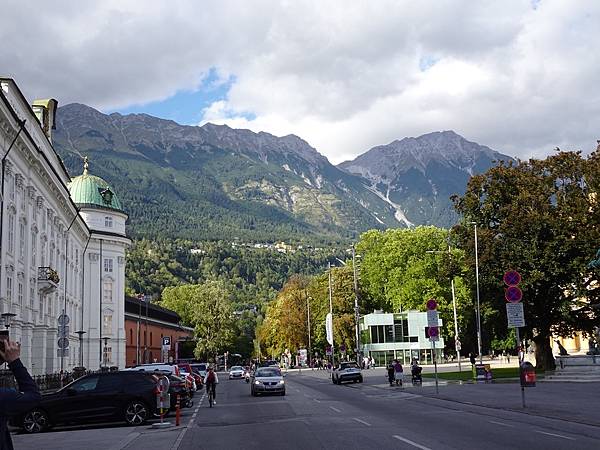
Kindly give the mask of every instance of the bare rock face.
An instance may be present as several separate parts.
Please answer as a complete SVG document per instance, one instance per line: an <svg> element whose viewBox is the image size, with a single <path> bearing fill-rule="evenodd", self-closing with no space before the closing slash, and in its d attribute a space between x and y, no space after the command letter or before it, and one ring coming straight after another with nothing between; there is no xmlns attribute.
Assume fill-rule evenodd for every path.
<svg viewBox="0 0 600 450"><path fill-rule="evenodd" d="M511 158L482 145L469 141L452 131L430 133L414 138L412 137L394 141L386 145L376 146L352 161L345 162L337 166L349 172L368 179L372 189L397 207L398 212L403 213L406 223L415 224L429 224L448 227L453 225L458 219L449 199L452 194L463 194L470 176L484 172L499 160L510 160Z"/></svg>

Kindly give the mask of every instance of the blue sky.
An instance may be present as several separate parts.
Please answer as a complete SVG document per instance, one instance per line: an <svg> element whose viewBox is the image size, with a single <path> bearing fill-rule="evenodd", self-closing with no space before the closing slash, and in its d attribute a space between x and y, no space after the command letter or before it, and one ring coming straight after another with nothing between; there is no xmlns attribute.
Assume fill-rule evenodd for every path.
<svg viewBox="0 0 600 450"><path fill-rule="evenodd" d="M107 113L118 112L124 115L132 113L143 113L162 118L173 120L178 123L186 125L196 125L201 121L203 109L209 106L214 102L220 100L226 100L228 92L235 81L235 77L231 77L225 81L219 78L216 70L212 68L196 90L180 90L174 95L164 100L147 103L142 103L123 108L107 110Z"/></svg>

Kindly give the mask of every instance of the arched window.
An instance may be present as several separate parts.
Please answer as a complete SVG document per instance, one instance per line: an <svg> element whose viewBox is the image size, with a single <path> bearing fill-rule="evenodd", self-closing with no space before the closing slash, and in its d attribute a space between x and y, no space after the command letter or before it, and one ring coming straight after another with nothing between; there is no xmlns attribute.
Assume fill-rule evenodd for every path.
<svg viewBox="0 0 600 450"><path fill-rule="evenodd" d="M130 329L130 345L134 344L133 343L133 329Z"/></svg>
<svg viewBox="0 0 600 450"><path fill-rule="evenodd" d="M153 344L153 336L151 331L150 333L150 346L154 345Z"/></svg>

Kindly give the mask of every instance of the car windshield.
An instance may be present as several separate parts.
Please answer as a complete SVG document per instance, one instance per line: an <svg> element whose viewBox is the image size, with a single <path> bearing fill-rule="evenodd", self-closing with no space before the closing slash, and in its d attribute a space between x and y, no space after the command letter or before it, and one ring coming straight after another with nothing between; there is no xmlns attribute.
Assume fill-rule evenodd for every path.
<svg viewBox="0 0 600 450"><path fill-rule="evenodd" d="M240 366L233 366L231 369L231 371L241 371L244 369Z"/></svg>
<svg viewBox="0 0 600 450"><path fill-rule="evenodd" d="M281 376L281 372L279 369L275 368L259 368L256 373L256 377L274 377Z"/></svg>
<svg viewBox="0 0 600 450"><path fill-rule="evenodd" d="M341 365L341 369L355 368L358 369L358 365L354 362L350 362L346 363L342 363Z"/></svg>

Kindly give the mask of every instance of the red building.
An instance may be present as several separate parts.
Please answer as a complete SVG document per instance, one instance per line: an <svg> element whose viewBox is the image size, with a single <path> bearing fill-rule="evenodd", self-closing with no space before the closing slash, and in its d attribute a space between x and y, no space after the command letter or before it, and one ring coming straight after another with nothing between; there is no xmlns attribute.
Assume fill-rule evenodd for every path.
<svg viewBox="0 0 600 450"><path fill-rule="evenodd" d="M164 362L177 360L179 347L182 341L189 341L193 339L194 328L182 326L180 316L175 312L152 303L126 296L125 301L126 358L126 366L130 367L140 363ZM170 337L170 349L163 354L162 349L163 337Z"/></svg>

